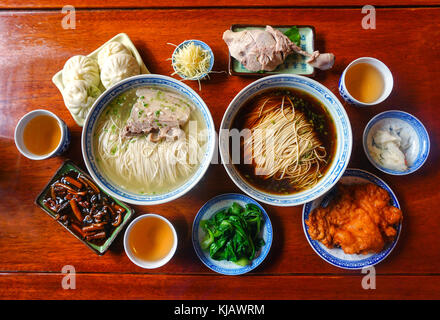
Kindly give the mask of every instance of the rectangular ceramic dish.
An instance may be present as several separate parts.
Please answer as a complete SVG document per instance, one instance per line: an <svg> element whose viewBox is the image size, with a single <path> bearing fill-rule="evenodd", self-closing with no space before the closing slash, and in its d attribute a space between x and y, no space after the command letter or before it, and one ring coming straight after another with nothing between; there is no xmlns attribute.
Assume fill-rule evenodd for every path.
<svg viewBox="0 0 440 320"><path fill-rule="evenodd" d="M229 74L237 76L250 76L259 77L274 74L297 74L307 76L314 76L315 72L314 67L306 63L306 58L297 54L292 54L287 57L284 63L280 65L273 71L256 72L247 70L244 66L229 54ZM303 50L312 53L315 49L315 31L314 27L305 25L306 26L297 26L301 37L300 45ZM266 25L248 25L236 24L231 26L230 30L235 32L252 29L265 29ZM271 26L277 29L284 33L286 31L294 25L288 26Z"/></svg>
<svg viewBox="0 0 440 320"><path fill-rule="evenodd" d="M101 192L103 193L111 199L117 204L122 207L126 210L125 214L121 223L113 232L107 240L100 246L94 243L85 240L81 238L74 232L68 227L67 227L57 220L57 222L67 230L74 236L83 243L96 253L100 255L104 254L110 246L120 232L128 222L134 213L134 210L128 206L124 203L110 196L106 193L98 186ZM35 201L36 204L50 216L55 219L55 214L45 205L43 201L45 197L49 191L51 185L62 175L72 170L85 176L90 180L94 182L92 178L77 166L70 160L66 160L62 165L56 172L42 191L38 196Z"/></svg>
<svg viewBox="0 0 440 320"><path fill-rule="evenodd" d="M106 42L87 56L91 58L97 59L99 53L107 43L112 42L118 42L122 44L129 49L137 61L140 66L140 74L146 74L150 73L143 61L139 53L134 45L128 35L124 33L120 33L115 36ZM53 76L52 81L56 86L59 90L62 95L64 87L62 76L62 69ZM82 127L84 119L79 119L78 117L71 113L72 117L78 125ZM106 90L100 82L99 88L102 93Z"/></svg>

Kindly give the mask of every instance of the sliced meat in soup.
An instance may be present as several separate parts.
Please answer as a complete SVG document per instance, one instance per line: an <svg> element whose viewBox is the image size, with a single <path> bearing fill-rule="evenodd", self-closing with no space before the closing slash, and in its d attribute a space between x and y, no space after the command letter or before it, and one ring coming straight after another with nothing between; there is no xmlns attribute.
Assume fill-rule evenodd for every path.
<svg viewBox="0 0 440 320"><path fill-rule="evenodd" d="M138 135L150 134L150 140L156 142L165 139L171 141L178 139L184 136L184 132L181 128L188 120L192 109L189 103L176 94L170 92L152 88L137 89L136 94L138 98L131 111L124 133L125 137L130 137Z"/></svg>

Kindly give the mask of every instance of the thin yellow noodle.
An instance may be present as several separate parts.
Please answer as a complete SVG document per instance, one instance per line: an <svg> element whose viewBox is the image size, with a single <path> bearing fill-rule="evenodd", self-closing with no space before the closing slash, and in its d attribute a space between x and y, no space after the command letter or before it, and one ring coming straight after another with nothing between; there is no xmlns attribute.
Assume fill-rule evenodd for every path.
<svg viewBox="0 0 440 320"><path fill-rule="evenodd" d="M186 132L185 137L172 141L151 142L148 136L140 136L127 139L122 134L127 121L119 114L111 114L99 120L96 130L95 146L99 161L99 165L106 173L118 178L119 184L129 190L138 193L160 193L175 188L176 184L187 178L200 163L191 163L189 159L190 155L196 155L199 162L202 155L202 144L197 137L198 133ZM195 134L195 137L190 136Z"/></svg>
<svg viewBox="0 0 440 320"><path fill-rule="evenodd" d="M279 180L288 179L294 189L299 190L310 188L314 186L322 175L321 169L326 165L327 152L316 133L312 124L308 121L303 113L295 109L293 102L287 95L282 97L268 98L261 105L256 107L249 115L248 119L252 133L244 142L245 152L250 154L257 172L263 172L265 179L273 178ZM269 145L272 140L274 145Z"/></svg>

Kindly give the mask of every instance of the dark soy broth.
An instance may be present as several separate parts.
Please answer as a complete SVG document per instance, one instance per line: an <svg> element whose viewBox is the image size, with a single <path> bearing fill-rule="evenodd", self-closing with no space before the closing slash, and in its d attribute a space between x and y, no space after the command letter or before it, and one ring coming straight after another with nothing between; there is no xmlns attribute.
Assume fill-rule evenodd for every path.
<svg viewBox="0 0 440 320"><path fill-rule="evenodd" d="M253 97L247 101L243 107L239 110L232 123L231 129L235 128L241 130L246 128L250 129L248 115L253 111L260 107L262 101L272 97L273 98L287 96L292 100L295 106L295 110L302 112L306 118L312 125L320 141L327 151L326 164L320 169L322 177L330 166L334 156L337 139L335 125L324 105L318 100L309 94L301 90L289 88L275 88L269 89ZM244 164L244 147L243 138L241 138L240 149L240 163L234 165L238 173L255 188L268 193L283 195L292 194L302 191L291 184L288 179L277 179L255 174L255 163L249 164ZM232 151L230 142L230 157L232 160Z"/></svg>

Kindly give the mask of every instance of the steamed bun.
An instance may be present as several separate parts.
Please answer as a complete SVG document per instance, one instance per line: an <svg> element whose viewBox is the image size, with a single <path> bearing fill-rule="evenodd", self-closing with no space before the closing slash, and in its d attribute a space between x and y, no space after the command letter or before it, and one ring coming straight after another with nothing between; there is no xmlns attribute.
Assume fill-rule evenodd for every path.
<svg viewBox="0 0 440 320"><path fill-rule="evenodd" d="M132 55L129 49L122 44L118 42L110 42L102 48L103 49L99 51L98 56L98 65L99 65L101 69L102 67L108 58L109 57L116 54L123 54Z"/></svg>
<svg viewBox="0 0 440 320"><path fill-rule="evenodd" d="M67 60L62 71L62 77L64 86L66 86L71 82L75 80L81 80L85 81L89 86L93 86L98 87L100 82L99 67L96 60L86 56L80 55L75 56Z"/></svg>
<svg viewBox="0 0 440 320"><path fill-rule="evenodd" d="M99 96L101 92L97 87L93 85L89 85L85 80L72 80L67 84L62 92L65 104L75 118L85 120L89 111L91 107L95 101Z"/></svg>
<svg viewBox="0 0 440 320"><path fill-rule="evenodd" d="M101 69L101 81L103 85L106 89L118 82L126 78L136 75L140 74L140 67L136 59L131 55L123 54L119 53L110 56L107 58Z"/></svg>

